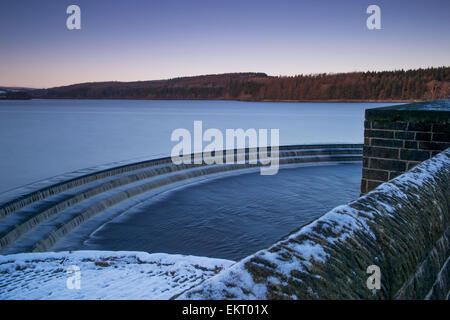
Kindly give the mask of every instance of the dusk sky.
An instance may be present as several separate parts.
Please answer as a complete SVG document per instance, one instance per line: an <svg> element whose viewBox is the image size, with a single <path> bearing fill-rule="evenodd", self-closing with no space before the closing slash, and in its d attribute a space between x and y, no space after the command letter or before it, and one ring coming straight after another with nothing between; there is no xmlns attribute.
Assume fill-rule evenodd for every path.
<svg viewBox="0 0 450 320"><path fill-rule="evenodd" d="M116 80L125 81L162 79L182 76L234 72L265 72L271 75L285 75L376 70L388 70L450 65L450 0L411 1L313 0L301 1L232 0L222 1L212 0L184 1L166 0L162 1L134 0L109 1L91 0L52 1L34 0L2 0L0 6L0 86L48 87L83 82ZM66 7L76 3L81 9L81 30L68 30L66 26ZM371 3L381 7L381 30L368 30L366 26L367 16L366 9Z"/></svg>

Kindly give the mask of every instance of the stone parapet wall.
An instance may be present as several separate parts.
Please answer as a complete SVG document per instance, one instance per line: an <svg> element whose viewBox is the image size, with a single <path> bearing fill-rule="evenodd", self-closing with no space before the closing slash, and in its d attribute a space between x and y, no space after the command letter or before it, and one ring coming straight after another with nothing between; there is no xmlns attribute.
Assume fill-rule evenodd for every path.
<svg viewBox="0 0 450 320"><path fill-rule="evenodd" d="M125 164L97 171L89 169L83 170L53 178L48 181L25 186L11 193L0 195L0 254L50 250L54 244L81 224L101 213L108 211L117 215L135 205L137 200L150 194L182 185L207 177L226 174L238 170L251 170L260 169L267 165L250 162L251 155L266 155L267 149L253 150L247 148L230 150L234 156L243 155L246 160L242 163L226 163L227 151L216 156L222 164L208 163L204 162L200 164L190 163L173 164L171 158L164 158ZM279 146L278 151L270 150L271 157L276 157L277 165L284 166L342 162L362 161L362 144L328 144L326 145L297 145ZM196 154L190 154L190 160L195 159Z"/></svg>
<svg viewBox="0 0 450 320"><path fill-rule="evenodd" d="M425 160L450 147L450 100L440 100L431 102L419 103L382 108L368 109L365 116L364 131L363 168L361 187L361 193L364 194L373 189L380 184L394 178Z"/></svg>

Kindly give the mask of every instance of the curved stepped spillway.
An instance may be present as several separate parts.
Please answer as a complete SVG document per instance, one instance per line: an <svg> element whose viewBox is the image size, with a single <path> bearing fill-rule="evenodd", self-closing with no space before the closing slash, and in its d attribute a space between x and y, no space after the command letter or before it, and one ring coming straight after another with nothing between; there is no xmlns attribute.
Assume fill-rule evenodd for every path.
<svg viewBox="0 0 450 320"><path fill-rule="evenodd" d="M32 184L0 195L0 254L6 254L22 252L47 251L59 240L73 229L89 219L120 204L120 210L124 212L135 204L132 200L164 187L205 176L211 177L217 174L260 167L260 163L249 163L249 157L255 150L234 150L234 155L245 153L245 163L225 164L225 154L223 160L224 164L173 164L170 157L125 164L99 170L89 169L55 177L43 182ZM278 153L280 166L304 163L362 161L362 144L334 144L332 145L302 145L280 146ZM196 155L190 154L192 160Z"/></svg>

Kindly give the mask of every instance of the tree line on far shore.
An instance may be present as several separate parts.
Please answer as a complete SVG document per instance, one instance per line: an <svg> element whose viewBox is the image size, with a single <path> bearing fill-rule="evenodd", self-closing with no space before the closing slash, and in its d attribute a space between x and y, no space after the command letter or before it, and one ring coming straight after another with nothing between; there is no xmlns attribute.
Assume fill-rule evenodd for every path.
<svg viewBox="0 0 450 320"><path fill-rule="evenodd" d="M259 101L314 101L333 100L337 101L380 100L422 100L445 99L450 97L450 66L424 69L374 72L357 72L333 74L323 74L288 76L269 76L264 73L235 73L211 75L177 78L167 80L124 82L105 82L83 83L73 85L33 91L33 96L41 98L102 99L213 99Z"/></svg>

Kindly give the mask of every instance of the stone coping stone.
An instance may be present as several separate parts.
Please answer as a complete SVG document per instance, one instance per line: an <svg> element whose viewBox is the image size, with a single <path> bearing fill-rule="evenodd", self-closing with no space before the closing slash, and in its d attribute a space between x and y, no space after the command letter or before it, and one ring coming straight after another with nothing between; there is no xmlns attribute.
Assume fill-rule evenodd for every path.
<svg viewBox="0 0 450 320"><path fill-rule="evenodd" d="M446 99L444 100L438 100L423 102L399 105L377 108L366 109L365 114L365 119L368 121L398 121L421 122L429 122L445 124L450 124L450 99Z"/></svg>

